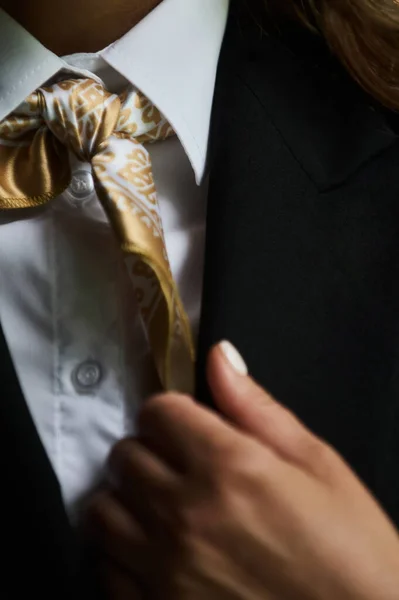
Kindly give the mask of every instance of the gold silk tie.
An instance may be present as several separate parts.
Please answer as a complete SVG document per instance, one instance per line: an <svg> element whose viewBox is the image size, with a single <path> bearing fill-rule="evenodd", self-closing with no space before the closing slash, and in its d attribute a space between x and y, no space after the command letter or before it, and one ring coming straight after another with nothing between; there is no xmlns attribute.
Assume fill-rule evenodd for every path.
<svg viewBox="0 0 399 600"><path fill-rule="evenodd" d="M28 97L17 110L0 123L0 209L18 209L43 205L55 198L69 186L71 179L69 152L73 152L80 160L90 162L98 197L107 214L121 247L132 283L160 380L165 389L193 393L195 356L190 325L172 275L166 249L150 156L144 144L166 139L174 134L172 128L156 108L137 90L130 88L120 95L111 94L98 82L88 79L64 80L40 89Z"/></svg>

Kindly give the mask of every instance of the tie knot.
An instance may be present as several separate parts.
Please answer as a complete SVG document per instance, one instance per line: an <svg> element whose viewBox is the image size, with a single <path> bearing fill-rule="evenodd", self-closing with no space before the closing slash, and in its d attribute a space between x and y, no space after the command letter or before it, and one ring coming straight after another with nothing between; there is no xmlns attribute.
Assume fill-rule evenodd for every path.
<svg viewBox="0 0 399 600"><path fill-rule="evenodd" d="M14 147L29 145L36 139L34 146L38 151L37 140L45 142L43 149L48 158L58 155L60 160L62 152L46 134L49 130L60 144L70 150L81 160L91 162L94 156L106 151L107 141L112 138L122 138L141 144L162 140L174 135L174 131L160 111L138 90L130 86L119 96L106 90L102 84L91 79L72 79L62 81L40 89L33 93L12 113L0 123L0 147L4 145Z"/></svg>
<svg viewBox="0 0 399 600"><path fill-rule="evenodd" d="M102 145L116 129L121 108L120 97L109 92L99 83L90 79L81 79L79 80L66 80L40 90L31 97L33 103L37 103L37 108L48 127L61 143L68 147L82 160L90 161L100 150Z"/></svg>

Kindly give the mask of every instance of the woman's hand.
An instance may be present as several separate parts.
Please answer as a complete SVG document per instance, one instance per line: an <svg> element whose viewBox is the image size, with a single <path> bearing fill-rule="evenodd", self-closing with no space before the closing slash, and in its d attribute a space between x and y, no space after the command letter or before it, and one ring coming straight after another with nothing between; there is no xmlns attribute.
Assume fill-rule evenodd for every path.
<svg viewBox="0 0 399 600"><path fill-rule="evenodd" d="M172 600L397 600L399 596L399 539L396 530L376 502L337 453L309 431L290 413L247 376L244 365L232 347L227 344L214 348L209 359L208 379L222 417L196 404L191 398L171 393L148 400L140 416L138 439L127 439L116 445L110 458L111 488L93 500L90 517L95 538L105 554L124 574L124 580L140 586L145 598Z"/></svg>

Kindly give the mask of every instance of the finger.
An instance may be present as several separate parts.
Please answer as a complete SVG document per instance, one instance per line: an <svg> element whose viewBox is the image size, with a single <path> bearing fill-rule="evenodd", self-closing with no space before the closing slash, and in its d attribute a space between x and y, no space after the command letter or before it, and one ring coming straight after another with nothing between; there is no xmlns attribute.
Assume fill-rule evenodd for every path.
<svg viewBox="0 0 399 600"><path fill-rule="evenodd" d="M160 528L164 529L172 516L174 507L182 485L177 474L172 471L169 466L145 447L139 441L132 439L125 439L117 444L112 450L108 462L111 482L118 491L118 495L134 517L148 534L155 534L160 533Z"/></svg>
<svg viewBox="0 0 399 600"><path fill-rule="evenodd" d="M142 596L140 592L139 587L128 573L107 560L103 565L101 569L101 578L104 582L104 583L108 600L142 600Z"/></svg>
<svg viewBox="0 0 399 600"><path fill-rule="evenodd" d="M186 469L186 459L182 454L179 445L170 443L169 435L161 434L156 427L155 422L156 418L155 415L156 411L161 410L168 404L172 404L177 396L176 402L180 401L182 405L194 402L191 396L175 394L162 394L150 397L140 411L138 418L138 427L137 436L140 442L154 454L167 463L173 471L179 474L184 473ZM176 408L176 421L180 422L180 417L177 412Z"/></svg>
<svg viewBox="0 0 399 600"><path fill-rule="evenodd" d="M307 468L313 468L317 456L324 444L305 427L290 411L274 400L274 398L258 385L247 374L247 370L244 362L235 348L228 342L223 342L213 348L209 355L207 370L208 381L216 403L221 412L237 426L277 452L284 459Z"/></svg>
<svg viewBox="0 0 399 600"><path fill-rule="evenodd" d="M91 499L86 512L85 529L86 533L98 552L106 556L132 574L141 576L151 571L152 565L150 546L148 539L143 530L124 506L116 498L110 491L102 490Z"/></svg>
<svg viewBox="0 0 399 600"><path fill-rule="evenodd" d="M208 469L214 455L219 451L230 447L235 448L242 443L242 435L228 424L221 416L201 406L184 396L176 394L165 394L151 398L145 405L139 417L139 435L144 444L157 445L161 439L163 444L158 446L158 451L181 472Z"/></svg>

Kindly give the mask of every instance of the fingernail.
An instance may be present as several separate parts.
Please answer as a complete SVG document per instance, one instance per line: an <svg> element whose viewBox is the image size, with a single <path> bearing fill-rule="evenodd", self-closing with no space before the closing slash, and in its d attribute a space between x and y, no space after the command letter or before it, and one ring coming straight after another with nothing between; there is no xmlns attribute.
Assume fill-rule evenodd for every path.
<svg viewBox="0 0 399 600"><path fill-rule="evenodd" d="M246 364L240 353L238 351L229 341L223 341L220 343L220 347L225 357L229 363L232 368L240 375L244 376L248 375L248 369Z"/></svg>

